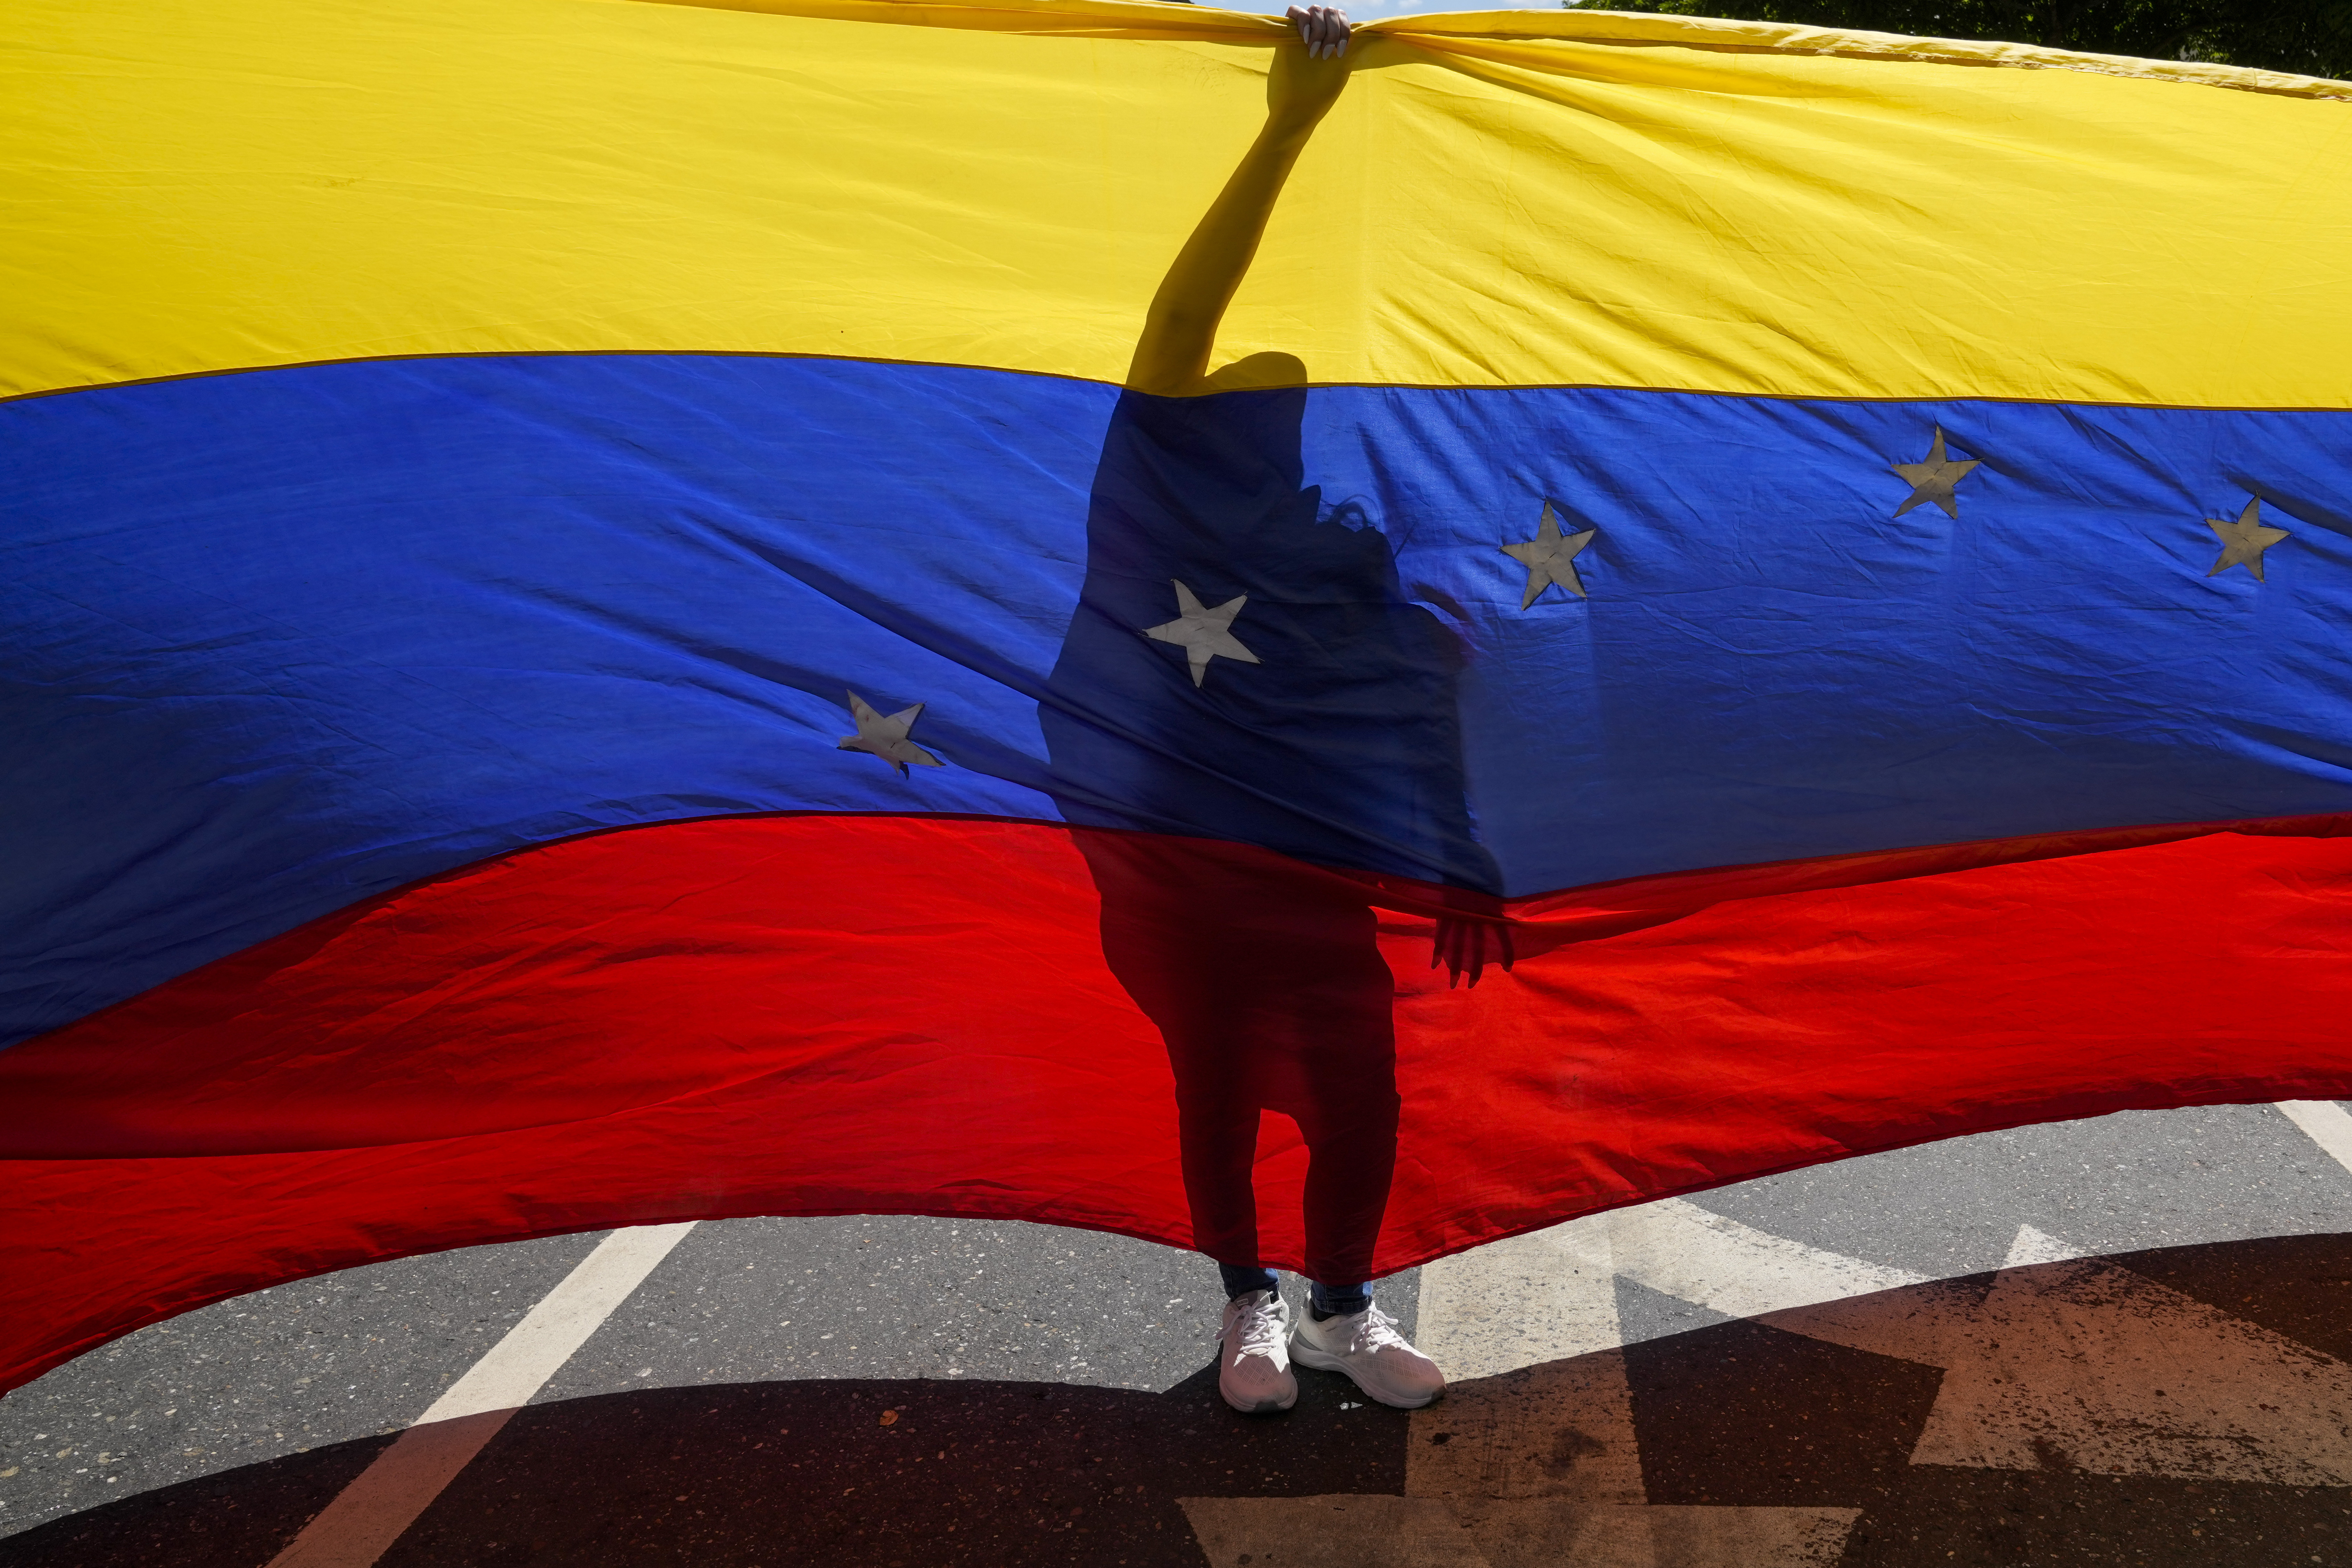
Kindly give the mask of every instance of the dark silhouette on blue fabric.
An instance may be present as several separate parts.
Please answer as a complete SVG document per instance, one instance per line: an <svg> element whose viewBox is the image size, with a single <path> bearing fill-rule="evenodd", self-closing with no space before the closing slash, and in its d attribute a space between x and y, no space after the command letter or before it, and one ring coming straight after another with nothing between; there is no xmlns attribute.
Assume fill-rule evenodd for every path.
<svg viewBox="0 0 2352 1568"><path fill-rule="evenodd" d="M1087 571L1079 605L1041 706L1057 806L1073 824L1131 831L1079 835L1101 897L1104 950L1115 975L1163 1034L1175 1076L1184 1176L1197 1247L1224 1265L1261 1261L1252 1166L1263 1110L1295 1119L1311 1153L1305 1204L1308 1272L1328 1285L1367 1280L1393 1173L1399 1115L1391 972L1379 949L1370 886L1317 868L1377 872L1488 891L1498 884L1465 806L1456 698L1459 650L1438 618L1404 598L1389 540L1307 484L1301 433L1311 400L1298 360L1268 353L1204 374L1214 335L1293 162L1345 77L1276 66L1267 124L1162 283L1106 438L1089 499ZM1178 582L1209 607L1248 595L1229 630L1257 661L1214 658L1196 685L1184 648L1143 635L1179 616Z"/></svg>

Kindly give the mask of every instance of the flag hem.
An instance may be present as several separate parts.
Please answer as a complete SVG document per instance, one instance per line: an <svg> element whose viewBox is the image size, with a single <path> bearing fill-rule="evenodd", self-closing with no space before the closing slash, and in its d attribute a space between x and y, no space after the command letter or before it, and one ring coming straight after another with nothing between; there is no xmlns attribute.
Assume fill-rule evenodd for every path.
<svg viewBox="0 0 2352 1568"><path fill-rule="evenodd" d="M1437 13L1388 17L1360 25L1358 34L1414 43L1436 52L1471 52L1476 41L1543 41L1626 47L1672 47L1720 52L1822 56L1907 63L2063 70L2215 87L2291 97L2352 101L2352 82L2245 67L2099 54L1998 41L1953 39L1782 24L1653 14L1525 9ZM1292 29L1282 18L1171 0L1037 0L1033 4L943 4L937 0L630 0L646 3L850 21L1081 37L1276 45L1292 37Z"/></svg>

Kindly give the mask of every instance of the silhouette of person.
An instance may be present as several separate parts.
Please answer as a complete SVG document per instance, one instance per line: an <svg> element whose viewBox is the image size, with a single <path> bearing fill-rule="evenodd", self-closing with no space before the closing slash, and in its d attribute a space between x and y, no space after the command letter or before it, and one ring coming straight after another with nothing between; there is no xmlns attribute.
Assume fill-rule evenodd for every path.
<svg viewBox="0 0 2352 1568"><path fill-rule="evenodd" d="M1115 975L1163 1035L1175 1077L1182 1169L1196 1246L1220 1263L1229 1298L1222 1326L1220 1387L1229 1403L1248 1412L1289 1409L1297 1392L1289 1359L1349 1373L1371 1398L1410 1408L1434 1398L1444 1380L1371 1302L1368 1279L1393 1175L1399 1120L1391 977L1365 879L1327 867L1491 890L1496 873L1473 835L1464 793L1455 696L1456 647L1441 622L1403 596L1390 544L1357 507L1329 506L1305 479L1306 368L1293 357L1264 353L1207 374L1215 333L1299 152L1344 85L1345 17L1319 7L1291 11L1309 48L1278 50L1265 127L1159 288L1107 434L1089 499L1087 572L1078 609L1040 705L1059 808L1078 835L1101 898L1103 949ZM1312 1291L1309 1317L1295 1324L1260 1257L1253 1168L1262 1110L1292 1116L1309 1146L1304 1215Z"/></svg>

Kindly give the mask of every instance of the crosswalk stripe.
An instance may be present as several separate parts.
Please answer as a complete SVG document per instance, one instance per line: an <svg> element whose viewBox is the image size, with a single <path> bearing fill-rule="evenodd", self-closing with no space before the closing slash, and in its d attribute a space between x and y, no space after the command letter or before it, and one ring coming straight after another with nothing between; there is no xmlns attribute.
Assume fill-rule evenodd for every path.
<svg viewBox="0 0 2352 1568"><path fill-rule="evenodd" d="M2279 1101L2276 1108L2340 1164L2352 1172L2352 1113L2347 1113L2339 1103L2330 1100Z"/></svg>
<svg viewBox="0 0 2352 1568"><path fill-rule="evenodd" d="M1675 1198L1588 1217L1475 1249L1423 1268L1417 1335L1421 1346L1455 1380L1484 1377L1614 1347L1622 1342L1613 1284L1618 1276L1730 1317L1746 1318L1925 1283L1925 1276L1822 1249L1765 1232Z"/></svg>
<svg viewBox="0 0 2352 1568"><path fill-rule="evenodd" d="M371 1568L478 1453L694 1227L685 1223L617 1230L609 1236L272 1559L269 1568Z"/></svg>
<svg viewBox="0 0 2352 1568"><path fill-rule="evenodd" d="M1783 1310L1926 1283L1926 1276L1822 1249L1763 1231L1681 1200L1670 1199L1612 1216L1611 1245L1616 1272L1660 1292L1734 1318L1750 1318Z"/></svg>

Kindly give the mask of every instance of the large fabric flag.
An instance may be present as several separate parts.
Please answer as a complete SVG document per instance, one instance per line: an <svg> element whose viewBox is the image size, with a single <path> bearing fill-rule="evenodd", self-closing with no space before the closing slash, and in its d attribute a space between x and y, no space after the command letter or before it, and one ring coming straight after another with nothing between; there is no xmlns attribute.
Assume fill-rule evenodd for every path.
<svg viewBox="0 0 2352 1568"><path fill-rule="evenodd" d="M2135 1107L2352 1090L2352 88L2241 70L1683 19L1528 10L1383 22L1326 63L1273 19L1126 0L950 4L33 0L11 12L0 290L0 639L6 679L0 875L0 1380L13 1382L158 1316L302 1273L471 1242L692 1216L877 1211L1038 1218L1352 1279L1606 1206L1967 1131Z"/></svg>

